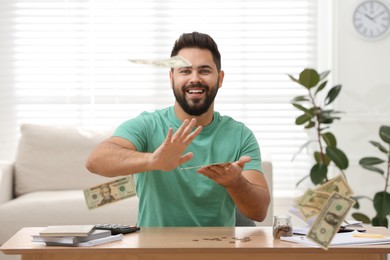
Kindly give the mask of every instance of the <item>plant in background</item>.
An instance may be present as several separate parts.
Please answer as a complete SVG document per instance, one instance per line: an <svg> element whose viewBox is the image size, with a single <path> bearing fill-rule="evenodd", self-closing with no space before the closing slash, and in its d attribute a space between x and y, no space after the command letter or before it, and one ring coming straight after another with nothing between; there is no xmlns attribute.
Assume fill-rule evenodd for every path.
<svg viewBox="0 0 390 260"><path fill-rule="evenodd" d="M387 147L378 142L374 141L370 141L371 144L379 149L379 151L383 153L385 158L383 159L376 157L365 157L360 160L359 163L362 167L368 170L373 172L378 173L383 176L383 191L380 191L375 194L373 200L369 197L365 196L357 196L353 197L356 201L354 208L359 209L360 207L359 200L364 198L372 201L374 208L376 212L376 216L371 219L364 214L358 212L351 214L355 219L374 226L383 226L388 227L388 221L387 217L390 216L390 195L389 191L390 165L390 126L381 126L379 131L379 135L381 139L385 142ZM380 164L384 164L386 169L385 171L377 166Z"/></svg>
<svg viewBox="0 0 390 260"><path fill-rule="evenodd" d="M305 147L314 142L317 144L317 149L313 154L315 162L310 171L310 174L306 176L297 183L297 186L305 179L310 177L313 184L317 185L328 181L328 167L332 161L336 167L340 169L341 173L345 176L344 171L348 166L349 162L347 157L344 152L337 147L337 143L335 135L329 131L330 125L336 120L340 119L339 115L341 112L329 108L330 104L336 99L341 90L342 85L335 85L327 92L326 97L322 94L328 82L326 79L331 71L326 71L319 74L315 69L305 68L300 74L298 80L289 74L290 79L302 86L307 90L307 95L297 96L291 102L293 106L300 110L303 113L295 119L296 125L304 125L304 129L314 129L315 133L315 139L310 140L301 146L298 152L302 151Z"/></svg>

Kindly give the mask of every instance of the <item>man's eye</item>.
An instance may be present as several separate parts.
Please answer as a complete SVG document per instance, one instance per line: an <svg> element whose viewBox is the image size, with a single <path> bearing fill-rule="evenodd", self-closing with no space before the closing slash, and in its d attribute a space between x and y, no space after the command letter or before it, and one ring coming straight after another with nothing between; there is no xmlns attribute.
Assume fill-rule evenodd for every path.
<svg viewBox="0 0 390 260"><path fill-rule="evenodd" d="M188 74L192 71L188 70L180 70L179 73L184 74Z"/></svg>
<svg viewBox="0 0 390 260"><path fill-rule="evenodd" d="M203 74L208 74L212 72L209 70L201 70L200 73Z"/></svg>

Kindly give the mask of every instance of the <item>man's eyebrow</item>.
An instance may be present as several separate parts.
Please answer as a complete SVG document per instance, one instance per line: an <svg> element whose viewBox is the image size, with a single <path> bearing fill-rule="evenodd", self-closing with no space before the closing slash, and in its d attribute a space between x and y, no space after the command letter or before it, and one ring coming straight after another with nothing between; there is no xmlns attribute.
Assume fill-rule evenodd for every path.
<svg viewBox="0 0 390 260"><path fill-rule="evenodd" d="M203 68L213 69L212 66L208 65L200 65L202 66L198 66L197 69L205 69ZM188 66L184 67L180 67L177 69L193 69L193 67L191 66Z"/></svg>
<svg viewBox="0 0 390 260"><path fill-rule="evenodd" d="M203 65L198 67L199 68L207 68L211 69L213 68L209 65Z"/></svg>

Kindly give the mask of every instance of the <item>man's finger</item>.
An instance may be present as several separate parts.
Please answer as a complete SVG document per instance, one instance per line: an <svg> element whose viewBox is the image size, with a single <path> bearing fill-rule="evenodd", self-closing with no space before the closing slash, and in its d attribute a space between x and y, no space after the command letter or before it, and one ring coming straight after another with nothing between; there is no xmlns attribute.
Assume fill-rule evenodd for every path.
<svg viewBox="0 0 390 260"><path fill-rule="evenodd" d="M165 143L167 144L170 143L173 135L173 129L172 127L168 129L168 132L164 142Z"/></svg>
<svg viewBox="0 0 390 260"><path fill-rule="evenodd" d="M197 128L184 139L184 143L188 144L192 142L195 138L196 137L197 137L202 130L203 129L202 126L198 126Z"/></svg>
<svg viewBox="0 0 390 260"><path fill-rule="evenodd" d="M247 163L251 161L253 159L249 156L243 156L235 163L242 168L244 168L245 163Z"/></svg>
<svg viewBox="0 0 390 260"><path fill-rule="evenodd" d="M181 136L185 129L188 125L189 124L189 120L187 119L185 119L182 123L182 124L177 130L175 133L175 139L180 139Z"/></svg>
<svg viewBox="0 0 390 260"><path fill-rule="evenodd" d="M193 154L194 153L190 152L188 153L187 153L180 158L179 165L180 165L189 161L193 158Z"/></svg>

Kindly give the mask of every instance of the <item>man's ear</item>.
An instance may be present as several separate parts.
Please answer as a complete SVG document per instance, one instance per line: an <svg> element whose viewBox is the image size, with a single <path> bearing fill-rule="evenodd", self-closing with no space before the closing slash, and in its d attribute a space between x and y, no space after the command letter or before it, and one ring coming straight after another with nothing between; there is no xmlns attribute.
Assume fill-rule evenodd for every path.
<svg viewBox="0 0 390 260"><path fill-rule="evenodd" d="M222 69L219 73L219 78L218 87L221 88L222 86L223 81L224 77L224 72Z"/></svg>
<svg viewBox="0 0 390 260"><path fill-rule="evenodd" d="M172 68L169 72L169 75L171 86L173 86L172 81L173 83L173 75Z"/></svg>

